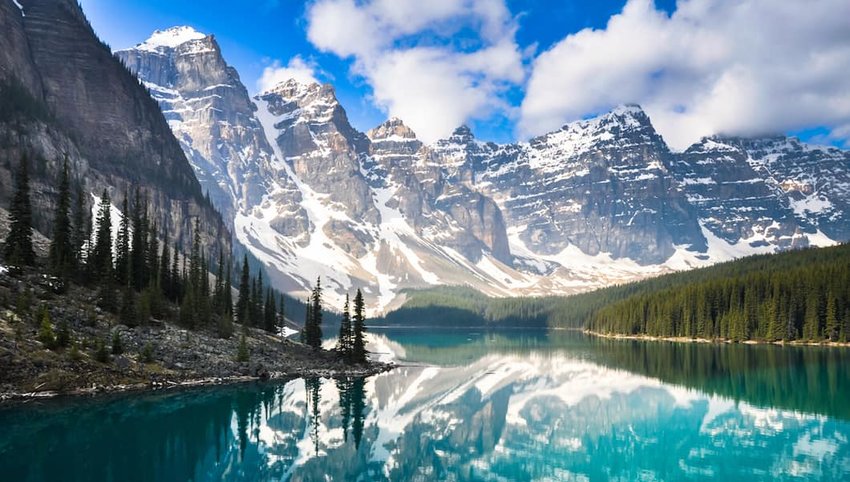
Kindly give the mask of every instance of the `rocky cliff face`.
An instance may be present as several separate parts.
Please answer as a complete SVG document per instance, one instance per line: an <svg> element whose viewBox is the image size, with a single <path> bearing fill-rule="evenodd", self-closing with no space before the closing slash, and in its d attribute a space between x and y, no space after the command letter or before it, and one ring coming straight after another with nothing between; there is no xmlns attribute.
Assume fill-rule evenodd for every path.
<svg viewBox="0 0 850 482"><path fill-rule="evenodd" d="M847 219L850 164L845 151L808 146L784 137L756 139L706 139L682 153L672 153L639 106L624 106L593 119L575 122L531 141L501 145L476 140L468 127L460 127L448 138L426 146L401 119L391 119L364 134L353 128L330 85L304 84L291 80L249 99L235 71L226 64L213 38L183 27L155 33L148 41L117 54L142 78L162 107L201 180L223 211L231 212L236 238L267 266L273 280L281 289L304 294L319 275L326 281L330 303L340 305L343 294L362 287L370 307L378 312L394 305L403 289L438 284L467 284L493 295L570 293L747 255L850 239Z"/></svg>
<svg viewBox="0 0 850 482"><path fill-rule="evenodd" d="M134 186L142 188L148 196L154 218L160 226L168 225L174 237L183 237L188 231L195 218L200 217L207 237L214 244L229 246L229 235L219 215L205 199L193 171L157 105L139 83L96 37L77 3L70 0L2 0L0 45L7 46L0 55L0 72L7 81L19 84L31 93L30 102L43 107L47 114L35 116L25 112L0 126L5 141L2 146L3 156L16 161L22 151L35 156L36 187L34 197L37 210L46 212L52 201L53 180L58 172L63 154L68 153L75 177L84 182L86 191L97 193L107 187L117 199ZM5 180L1 195L6 198L11 190ZM41 221L40 229L50 228Z"/></svg>
<svg viewBox="0 0 850 482"><path fill-rule="evenodd" d="M457 138L463 147L449 150L468 152L468 168L462 170L461 179L492 195L505 208L515 244L522 244L535 253L554 256L573 245L592 257L606 252L614 258L628 258L643 264L661 264L673 255L677 244L696 250L705 249L705 244L697 226L692 221L695 214L669 173L671 154L643 111L638 106L627 106L595 119L566 125L561 130L533 139L529 143L509 146L475 145L468 135Z"/></svg>
<svg viewBox="0 0 850 482"><path fill-rule="evenodd" d="M141 78L153 97L158 101L170 127L180 142L202 186L227 220L232 221L236 212L257 204L268 191L273 171L272 163L273 153L254 115L255 108L235 69L226 64L214 37L201 34L187 26L155 32L149 39L131 49L117 51L116 54L129 69Z"/></svg>

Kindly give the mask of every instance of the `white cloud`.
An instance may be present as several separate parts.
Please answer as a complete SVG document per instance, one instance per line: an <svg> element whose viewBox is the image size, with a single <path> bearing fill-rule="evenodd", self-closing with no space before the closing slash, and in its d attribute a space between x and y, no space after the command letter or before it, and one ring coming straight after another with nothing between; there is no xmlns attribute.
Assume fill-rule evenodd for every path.
<svg viewBox="0 0 850 482"><path fill-rule="evenodd" d="M508 86L522 84L525 75L521 52L515 41L516 24L503 0L373 0L356 3L352 0L318 0L307 9L308 39L319 49L341 57L354 59L353 72L366 80L373 90L373 101L390 115L401 118L426 142L450 134L454 128L471 119L480 119L511 110L502 97ZM455 37L459 32L466 41L460 41Z"/></svg>
<svg viewBox="0 0 850 482"><path fill-rule="evenodd" d="M264 92L272 88L277 85L290 79L294 79L302 83L315 83L319 81L316 78L316 66L311 62L306 61L297 55L290 59L285 67L280 62L276 60L270 65L265 68L260 78L257 82L257 87L259 92Z"/></svg>
<svg viewBox="0 0 850 482"><path fill-rule="evenodd" d="M846 131L850 121L850 3L845 0L821 0L805 2L778 2L774 0L680 0L672 17L656 9L651 0L630 0L619 15L612 17L604 30L583 30L565 38L535 59L522 107L519 128L522 135L535 135L558 127L565 122L624 103L635 102L642 104L665 139L674 147L682 148L704 135L720 133L751 135L824 125L834 129L834 136Z"/></svg>

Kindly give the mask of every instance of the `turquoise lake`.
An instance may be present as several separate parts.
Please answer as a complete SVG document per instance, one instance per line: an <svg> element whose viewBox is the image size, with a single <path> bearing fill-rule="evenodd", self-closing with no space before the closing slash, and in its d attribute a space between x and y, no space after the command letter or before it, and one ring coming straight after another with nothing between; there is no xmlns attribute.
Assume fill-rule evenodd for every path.
<svg viewBox="0 0 850 482"><path fill-rule="evenodd" d="M394 480L406 481L709 480L850 480L850 349L690 344L600 340L569 331L455 331L374 329L370 335L375 356L398 361L400 368L366 379L308 379L83 399L55 400L0 408L0 481L200 481L223 480L245 481Z"/></svg>

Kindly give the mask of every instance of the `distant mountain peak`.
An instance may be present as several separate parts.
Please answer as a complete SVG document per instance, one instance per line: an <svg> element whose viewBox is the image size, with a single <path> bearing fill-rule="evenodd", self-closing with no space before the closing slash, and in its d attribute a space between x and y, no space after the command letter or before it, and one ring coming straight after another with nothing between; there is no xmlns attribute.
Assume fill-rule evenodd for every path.
<svg viewBox="0 0 850 482"><path fill-rule="evenodd" d="M366 135L373 140L381 140L393 138L395 137L404 139L415 140L416 136L415 132L411 129L400 119L396 117L391 117L379 125L369 131Z"/></svg>
<svg viewBox="0 0 850 482"><path fill-rule="evenodd" d="M186 43L193 41L202 40L209 36L189 26L176 26L167 29L154 31L152 35L146 40L134 47L139 50L158 50L168 48L176 48Z"/></svg>
<svg viewBox="0 0 850 482"><path fill-rule="evenodd" d="M338 104L334 87L329 83L322 84L315 82L304 82L291 78L278 83L258 95L262 97L272 94L277 95L286 100L294 100L305 99L309 97L317 98L329 103Z"/></svg>
<svg viewBox="0 0 850 482"><path fill-rule="evenodd" d="M453 132L450 137L454 138L458 138L471 139L475 137L471 130L470 127L465 124L456 128Z"/></svg>

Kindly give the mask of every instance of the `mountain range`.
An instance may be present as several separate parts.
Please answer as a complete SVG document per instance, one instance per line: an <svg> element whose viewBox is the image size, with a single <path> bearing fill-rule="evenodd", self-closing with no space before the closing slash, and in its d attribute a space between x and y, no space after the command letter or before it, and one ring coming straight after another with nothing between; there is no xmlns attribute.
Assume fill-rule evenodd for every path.
<svg viewBox="0 0 850 482"><path fill-rule="evenodd" d="M288 80L252 97L234 68L228 65L215 38L184 26L155 32L147 41L114 54L138 77L156 100L200 181L239 242L264 264L275 286L285 291L303 295L320 275L332 304L340 304L343 294L362 287L371 312L384 312L404 301L404 289L460 283L494 296L568 294L758 253L832 244L850 239L850 153L836 148L809 145L787 136L744 138L719 135L703 139L682 152L672 152L639 105L624 105L594 118L566 124L561 129L524 142L501 144L477 140L467 126L459 126L450 137L427 145L400 119L392 118L365 133L353 128L331 85Z"/></svg>

